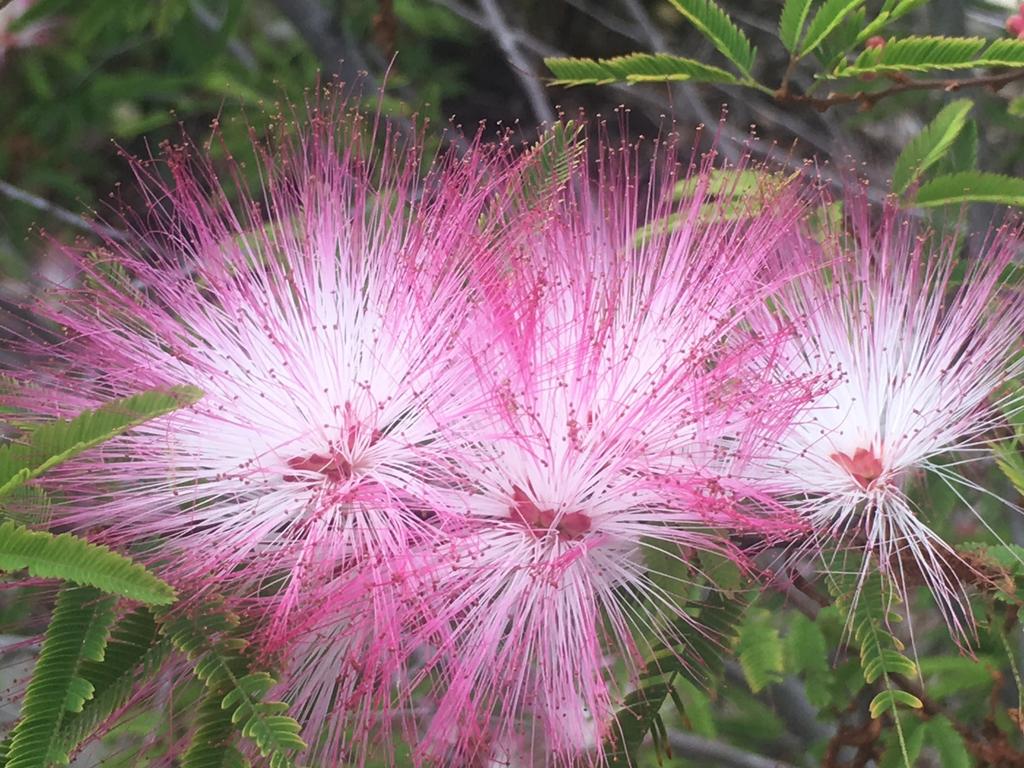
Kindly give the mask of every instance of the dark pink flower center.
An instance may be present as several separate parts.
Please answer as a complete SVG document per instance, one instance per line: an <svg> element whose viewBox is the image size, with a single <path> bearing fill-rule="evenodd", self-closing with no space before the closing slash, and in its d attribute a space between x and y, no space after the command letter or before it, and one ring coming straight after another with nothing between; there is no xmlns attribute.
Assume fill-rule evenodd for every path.
<svg viewBox="0 0 1024 768"><path fill-rule="evenodd" d="M306 457L295 457L288 459L287 464L289 468L302 471L321 473L329 481L338 483L347 481L352 476L352 464L342 456L338 454L323 455L315 453ZM298 482L305 479L301 476L287 475L283 478L290 482Z"/></svg>
<svg viewBox="0 0 1024 768"><path fill-rule="evenodd" d="M583 512L572 512L561 515L556 525L552 526L557 516L556 510L539 508L519 486L513 486L513 504L510 508L511 518L522 524L534 535L540 537L548 533L554 527L560 539L564 541L579 539L591 529L591 519Z"/></svg>
<svg viewBox="0 0 1024 768"><path fill-rule="evenodd" d="M347 451L340 451L337 446L331 445L327 454L316 453L306 456L298 456L287 459L287 464L290 469L321 474L327 481L334 483L342 483L351 479L357 462L353 457L360 429L359 425L353 425L348 428L346 441ZM381 430L373 429L368 446L371 447L378 443L382 436ZM300 482L307 478L303 476L285 475L284 480L290 482Z"/></svg>
<svg viewBox="0 0 1024 768"><path fill-rule="evenodd" d="M839 452L833 453L830 458L837 463L844 469L857 481L860 486L866 490L870 489L874 483L882 474L884 469L881 460L875 456L872 448L858 448L854 453L852 458L847 454Z"/></svg>

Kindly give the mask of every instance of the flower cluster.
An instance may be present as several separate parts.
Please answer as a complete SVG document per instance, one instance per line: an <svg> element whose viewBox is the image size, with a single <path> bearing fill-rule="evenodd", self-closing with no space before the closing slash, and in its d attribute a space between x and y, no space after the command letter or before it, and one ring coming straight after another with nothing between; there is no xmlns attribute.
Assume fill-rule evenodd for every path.
<svg viewBox="0 0 1024 768"><path fill-rule="evenodd" d="M724 555L754 573L748 542L804 553L847 547L905 583L910 569L927 579L955 631L970 631L956 553L928 527L906 488L921 469L956 479L944 455L976 451L1014 399L997 394L1022 365L1014 354L1024 297L1000 284L1014 240L1000 235L984 257L961 269L953 248L888 209L877 223L857 198L834 230L821 222L814 187L754 169L715 170L710 155L678 165L671 141L642 153L635 145L579 141L556 166L500 142L424 160L419 148L340 108L312 114L304 127L259 151L262 195L249 197L184 148L169 149L163 165L135 164L146 206L133 241L78 255L82 280L42 308L63 331L31 371L11 372L28 384L7 402L47 418L149 388L188 382L205 392L198 404L147 424L54 471L47 481L61 490L55 522L142 558L194 601L215 594L257 618L254 645L283 664L282 691L323 765L362 759L368 746L402 728L422 763L460 765L527 755L524 763L603 763L603 745L616 738L613 713L655 646L675 648L685 664L699 666L680 630L696 622L677 595L709 588L697 553ZM733 195L753 178L755 191Z"/></svg>

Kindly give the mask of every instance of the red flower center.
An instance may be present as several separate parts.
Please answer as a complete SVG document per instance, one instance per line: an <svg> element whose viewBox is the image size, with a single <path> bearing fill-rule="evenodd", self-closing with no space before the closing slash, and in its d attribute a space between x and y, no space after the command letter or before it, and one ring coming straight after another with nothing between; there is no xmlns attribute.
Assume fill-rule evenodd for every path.
<svg viewBox="0 0 1024 768"><path fill-rule="evenodd" d="M550 531L557 515L555 510L539 508L519 486L513 486L513 504L510 508L511 518L522 524L537 537L541 537ZM591 520L584 512L571 512L562 515L554 527L560 539L566 541L579 539L591 529Z"/></svg>
<svg viewBox="0 0 1024 768"><path fill-rule="evenodd" d="M837 463L851 475L863 489L868 491L883 472L883 466L881 460L875 456L872 448L858 448L854 453L852 458L844 453L838 452L831 454L831 459Z"/></svg>
<svg viewBox="0 0 1024 768"><path fill-rule="evenodd" d="M329 481L337 483L344 482L350 479L352 474L352 464L342 456L338 454L323 455L315 453L306 457L295 457L288 459L287 464L289 468L302 471L321 473ZM284 480L291 482L299 482L303 480L303 476L285 475Z"/></svg>
<svg viewBox="0 0 1024 768"><path fill-rule="evenodd" d="M353 457L360 429L359 425L353 425L348 428L346 442L347 450L343 451L332 443L327 454L316 453L306 456L289 457L287 464L290 469L321 474L328 481L334 483L342 483L351 479L357 462ZM382 436L381 430L375 429L371 432L368 448L378 443ZM285 475L284 480L288 482L301 482L309 478L305 476Z"/></svg>

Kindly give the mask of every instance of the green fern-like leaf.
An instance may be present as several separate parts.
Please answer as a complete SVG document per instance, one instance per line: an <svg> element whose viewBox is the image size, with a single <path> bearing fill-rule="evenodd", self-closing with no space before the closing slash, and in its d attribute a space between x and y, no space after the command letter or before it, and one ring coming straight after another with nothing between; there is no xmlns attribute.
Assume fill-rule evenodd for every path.
<svg viewBox="0 0 1024 768"><path fill-rule="evenodd" d="M788 51L793 52L797 50L811 5L812 0L786 0L781 13L779 27L779 34L781 42Z"/></svg>
<svg viewBox="0 0 1024 768"><path fill-rule="evenodd" d="M863 27L857 38L857 42L861 43L872 37L880 34L888 25L928 2L928 0L902 0L898 2L886 2L883 7L875 17Z"/></svg>
<svg viewBox="0 0 1024 768"><path fill-rule="evenodd" d="M955 728L948 718L940 715L932 717L927 724L926 742L938 753L939 763L944 768L969 768L972 763L962 735Z"/></svg>
<svg viewBox="0 0 1024 768"><path fill-rule="evenodd" d="M181 768L247 768L249 762L235 746L232 742L236 734L231 712L221 708L221 696L219 692L210 692L204 698L197 711L192 742L182 758Z"/></svg>
<svg viewBox="0 0 1024 768"><path fill-rule="evenodd" d="M674 7L707 38L714 44L716 48L746 76L750 77L756 51L745 34L737 27L726 13L712 0L670 0Z"/></svg>
<svg viewBox="0 0 1024 768"><path fill-rule="evenodd" d="M574 121L556 122L546 130L537 143L532 146L524 159L528 161L525 172L521 178L514 180L519 198L528 201L536 200L546 194L553 184L560 185L564 183L570 178L572 170L582 159L586 152L586 147L579 139L584 127Z"/></svg>
<svg viewBox="0 0 1024 768"><path fill-rule="evenodd" d="M90 543L70 534L55 535L47 532L31 530L9 519L0 524L0 570L9 572L27 569L30 575L40 578L56 578L98 588L105 592L148 604L163 605L173 602L176 596L173 588L136 563L102 546Z"/></svg>
<svg viewBox="0 0 1024 768"><path fill-rule="evenodd" d="M864 0L827 0L816 13L808 26L807 32L799 51L800 56L806 55L815 51L829 35L833 33L844 21L851 14L863 5Z"/></svg>
<svg viewBox="0 0 1024 768"><path fill-rule="evenodd" d="M869 704L869 710L871 717L877 719L887 712L894 710L900 706L918 709L924 705L919 698L909 692L889 688L878 693Z"/></svg>
<svg viewBox="0 0 1024 768"><path fill-rule="evenodd" d="M1024 179L996 174L973 171L966 171L936 177L921 185L912 203L915 207L934 207L946 205L960 205L970 202L979 202L999 204L1019 207L1024 206Z"/></svg>
<svg viewBox="0 0 1024 768"><path fill-rule="evenodd" d="M67 756L60 751L59 736L61 724L68 712L81 712L86 699L92 695L92 687L79 673L84 661L102 661L110 625L114 622L114 599L88 587L67 587L60 592L44 640L41 652L21 705L21 716L12 733L5 768L44 768L55 762L66 762Z"/></svg>
<svg viewBox="0 0 1024 768"><path fill-rule="evenodd" d="M872 717L877 717L898 705L918 708L923 705L913 694L895 688L892 680L894 676L917 677L917 665L904 654L904 646L891 632L888 627L900 618L888 608L897 597L886 587L881 575L875 574L865 580L859 588L833 580L829 581L829 588L840 608L850 612L850 625L852 637L860 651L861 673L866 683L884 682L886 690L876 696L871 705Z"/></svg>
<svg viewBox="0 0 1024 768"><path fill-rule="evenodd" d="M140 683L155 675L172 652L169 639L160 637L155 618L149 609L141 608L130 613L118 622L111 631L102 661L85 660L80 666L78 674L92 685L94 694L79 713L67 715L61 725L59 743L61 752L70 753L104 725L113 715L127 704Z"/></svg>
<svg viewBox="0 0 1024 768"><path fill-rule="evenodd" d="M851 65L837 68L831 75L835 77L857 77L867 74L922 73L931 71L965 69L984 65L979 62L978 55L987 43L982 37L959 38L932 36L914 37L891 40L879 48L870 48L861 53Z"/></svg>
<svg viewBox="0 0 1024 768"><path fill-rule="evenodd" d="M994 41L980 56L981 62L978 66L995 67L1019 67L1024 66L1024 40L1009 38Z"/></svg>
<svg viewBox="0 0 1024 768"><path fill-rule="evenodd" d="M147 421L193 403L201 397L201 392L193 387L184 386L165 391L152 391L106 404L94 410L88 410L71 420L59 420L40 426L29 433L26 441L0 446L0 496L82 452Z"/></svg>
<svg viewBox="0 0 1024 768"><path fill-rule="evenodd" d="M633 766L636 751L648 733L660 723L659 712L670 696L681 706L674 688L677 676L705 687L721 675L723 667L722 652L734 642L748 604L741 595L714 591L701 607L697 621L678 620L671 635L680 640L672 645L660 644L655 648L641 675L641 684L626 697L615 718L606 752L609 766Z"/></svg>
<svg viewBox="0 0 1024 768"><path fill-rule="evenodd" d="M866 24L866 11L861 8L847 15L833 31L825 37L812 54L820 63L823 71L829 72L844 62L849 51L857 45L859 36Z"/></svg>
<svg viewBox="0 0 1024 768"><path fill-rule="evenodd" d="M758 693L772 683L781 681L783 670L783 645L778 631L771 623L771 615L767 610L760 609L748 611L738 634L736 651L743 674L752 692Z"/></svg>
<svg viewBox="0 0 1024 768"><path fill-rule="evenodd" d="M262 699L276 682L267 673L251 670L244 654L248 642L234 634L238 620L229 613L206 613L196 616L178 618L169 624L165 631L171 642L193 662L193 673L206 687L210 694L218 697L219 705L243 736L254 743L262 756L279 768L294 766L293 753L306 748L306 744L299 736L302 727L292 718L286 715L287 707L284 703Z"/></svg>
<svg viewBox="0 0 1024 768"><path fill-rule="evenodd" d="M966 125L973 102L968 99L960 99L947 104L917 137L908 143L897 159L892 176L892 188L895 193L902 194L929 168L938 162L948 153L954 142Z"/></svg>
<svg viewBox="0 0 1024 768"><path fill-rule="evenodd" d="M674 55L637 53L605 59L570 58L546 58L545 63L555 77L553 84L566 86L597 85L619 82L635 83L648 82L690 81L709 83L734 84L739 82L735 76L723 69Z"/></svg>
<svg viewBox="0 0 1024 768"><path fill-rule="evenodd" d="M943 175L973 170L977 167L979 139L977 124L973 119L968 118L963 128L950 147L947 153L931 168L931 173L935 175Z"/></svg>
<svg viewBox="0 0 1024 768"><path fill-rule="evenodd" d="M673 681L670 676L667 680L649 683L638 688L626 696L621 707L617 713L612 727L613 739L606 749L606 758L609 766L635 766L634 756L648 734L653 730L660 719L659 711L671 694Z"/></svg>
<svg viewBox="0 0 1024 768"><path fill-rule="evenodd" d="M831 671L826 640L821 628L813 621L801 614L795 614L789 622L785 639L786 657L786 669L788 673L799 675L804 682L808 698L812 704L820 708L826 707L831 701L829 686Z"/></svg>

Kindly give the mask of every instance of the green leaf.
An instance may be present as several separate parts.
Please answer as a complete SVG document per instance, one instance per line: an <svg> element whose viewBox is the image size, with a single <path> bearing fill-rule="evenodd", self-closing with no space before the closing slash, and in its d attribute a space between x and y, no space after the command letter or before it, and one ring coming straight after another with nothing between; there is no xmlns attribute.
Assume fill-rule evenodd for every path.
<svg viewBox="0 0 1024 768"><path fill-rule="evenodd" d="M788 623L788 630L785 638L786 660L786 667L788 671L799 676L804 680L808 698L812 704L820 708L827 706L831 699L829 688L831 673L827 642L821 629L817 624L801 614L795 614Z"/></svg>
<svg viewBox="0 0 1024 768"><path fill-rule="evenodd" d="M903 690L887 689L877 694L869 704L869 710L872 718L877 719L887 712L901 706L918 709L922 708L923 704L919 698L912 694Z"/></svg>
<svg viewBox="0 0 1024 768"><path fill-rule="evenodd" d="M196 402L203 394L194 387L182 386L166 391L151 391L106 404L94 410L87 410L72 420L59 420L47 423L32 430L27 437L27 441L0 446L0 496L82 452L152 419Z"/></svg>
<svg viewBox="0 0 1024 768"><path fill-rule="evenodd" d="M677 679L674 685L676 694L672 697L686 726L689 731L708 738L713 738L717 736L717 732L711 700L707 692L685 679Z"/></svg>
<svg viewBox="0 0 1024 768"><path fill-rule="evenodd" d="M102 662L87 660L80 665L79 674L93 686L93 695L79 714L66 716L60 730L59 749L64 753L70 753L108 721L111 716L127 704L140 683L149 679L157 673L171 653L171 644L169 640L161 638L152 612L148 609L141 608L130 613L117 623L111 631Z"/></svg>
<svg viewBox="0 0 1024 768"><path fill-rule="evenodd" d="M606 750L608 764L614 766L635 766L635 752L652 729L667 698L671 696L676 700L673 685L678 675L704 689L722 672L721 651L733 642L748 604L741 595L730 595L713 591L702 606L697 620L681 619L674 623L668 634L679 641L671 644L660 643L656 646L641 675L640 685L626 697L622 707L617 713Z"/></svg>
<svg viewBox="0 0 1024 768"><path fill-rule="evenodd" d="M826 0L811 20L803 43L799 51L799 56L804 56L814 51L845 19L849 15L863 5L864 0Z"/></svg>
<svg viewBox="0 0 1024 768"><path fill-rule="evenodd" d="M672 683L670 678L668 682L660 681L642 686L628 694L616 715L612 730L614 741L608 745L606 756L609 766L635 766L635 754L646 736L655 726L655 722L659 717L659 712L670 694Z"/></svg>
<svg viewBox="0 0 1024 768"><path fill-rule="evenodd" d="M746 680L752 692L758 693L772 683L781 681L784 667L783 662L783 645L778 631L772 624L772 614L765 609L749 610L740 629L736 649L739 662Z"/></svg>
<svg viewBox="0 0 1024 768"><path fill-rule="evenodd" d="M181 768L246 768L250 763L232 743L235 731L231 713L224 710L220 705L220 696L216 693L208 693L200 704L194 725L195 728L189 748L182 757Z"/></svg>
<svg viewBox="0 0 1024 768"><path fill-rule="evenodd" d="M693 587L693 579L681 567L684 557L677 542L660 540L652 538L644 538L642 546L642 553L646 572L645 577L650 583L651 588L673 602L677 606L683 606L689 601Z"/></svg>
<svg viewBox="0 0 1024 768"><path fill-rule="evenodd" d="M698 552L698 558L700 562L702 571L709 582L719 589L727 592L735 590L741 587L744 581L743 572L733 558L717 553L702 550Z"/></svg>
<svg viewBox="0 0 1024 768"><path fill-rule="evenodd" d="M962 69L982 66L977 57L986 44L984 37L958 38L932 36L912 36L907 38L889 40L883 47L864 50L851 65L837 68L830 76L839 77L852 77L867 74L884 74Z"/></svg>
<svg viewBox="0 0 1024 768"><path fill-rule="evenodd" d="M92 687L78 675L83 661L102 661L108 632L114 618L114 600L89 587L65 587L59 594L36 666L22 702L20 719L12 732L5 768L44 768L57 761L67 761L59 748L59 734L61 723L68 711L81 711L83 701L91 695Z"/></svg>
<svg viewBox="0 0 1024 768"><path fill-rule="evenodd" d="M699 192L707 202L700 203L696 212L698 223L711 224L737 220L756 216L762 213L767 205L778 199L779 193L797 176L760 171L725 169L715 169L707 177L696 176L677 183L673 194L678 199L695 197ZM693 222L692 211L686 211L665 216L640 227L633 236L639 245L658 234L668 233Z"/></svg>
<svg viewBox="0 0 1024 768"><path fill-rule="evenodd" d="M986 689L991 687L994 673L999 669L996 662L991 656L980 656L975 659L959 656L930 656L919 659L920 674L925 681L928 694L938 700L966 691Z"/></svg>
<svg viewBox="0 0 1024 768"><path fill-rule="evenodd" d="M792 53L797 51L800 40L812 0L785 0L780 18L779 31L780 39L786 50Z"/></svg>
<svg viewBox="0 0 1024 768"><path fill-rule="evenodd" d="M712 0L670 0L673 6L711 42L728 59L747 77L751 77L755 51L746 35L739 29L725 12Z"/></svg>
<svg viewBox="0 0 1024 768"><path fill-rule="evenodd" d="M945 716L939 715L931 718L927 724L926 741L938 753L940 765L944 768L970 768L972 763L962 736Z"/></svg>
<svg viewBox="0 0 1024 768"><path fill-rule="evenodd" d="M904 718L894 714L897 721L897 727L884 734L885 750L878 764L878 768L913 768L918 765L919 758L923 747L926 734L925 724L917 718Z"/></svg>
<svg viewBox="0 0 1024 768"><path fill-rule="evenodd" d="M1005 443L992 443L991 447L998 467L1011 482L1019 493L1024 493L1024 457L1016 445Z"/></svg>
<svg viewBox="0 0 1024 768"><path fill-rule="evenodd" d="M243 655L249 642L235 632L239 621L233 614L204 612L197 615L181 617L171 622L164 631L172 643L193 662L193 675L202 682L228 718L275 768L284 768L295 765L293 752L307 748L300 736L301 726L294 719L283 714L288 708L282 702L262 700L275 683L274 679L264 672L250 670L250 661ZM209 715L210 728L214 727L213 716Z"/></svg>
<svg viewBox="0 0 1024 768"><path fill-rule="evenodd" d="M863 7L848 15L831 33L824 38L813 54L822 65L823 70L830 71L845 61L846 55L857 44L860 33L864 30L866 14Z"/></svg>
<svg viewBox="0 0 1024 768"><path fill-rule="evenodd" d="M932 172L937 175L956 173L973 170L977 167L979 139L977 124L973 119L968 119L963 129L954 141L947 154L933 167Z"/></svg>
<svg viewBox="0 0 1024 768"><path fill-rule="evenodd" d="M887 2L883 8L863 29L857 38L857 42L861 43L872 37L877 35L887 26L910 12L916 8L928 2L928 0L904 0L898 3Z"/></svg>
<svg viewBox="0 0 1024 768"><path fill-rule="evenodd" d="M892 176L892 188L895 193L902 194L928 169L944 157L964 128L973 103L970 99L959 99L945 106L920 134L908 143L897 159Z"/></svg>
<svg viewBox="0 0 1024 768"><path fill-rule="evenodd" d="M767 194L781 189L787 182L787 177L754 170L714 169L707 175L707 182L702 190L701 186L704 180L703 175L697 175L679 182L674 187L673 196L677 200L694 196L701 190L705 196L724 196L740 198L753 193L762 191Z"/></svg>
<svg viewBox="0 0 1024 768"><path fill-rule="evenodd" d="M70 534L55 535L48 532L31 530L11 520L0 523L0 570L8 572L27 569L30 575L39 578L56 578L98 588L105 592L152 605L165 605L175 601L174 589L141 566L101 545L90 543Z"/></svg>
<svg viewBox="0 0 1024 768"><path fill-rule="evenodd" d="M919 188L912 205L923 208L972 202L981 202L1017 206L1024 206L1024 179L983 172L969 171L939 176L925 183Z"/></svg>
<svg viewBox="0 0 1024 768"><path fill-rule="evenodd" d="M828 587L839 608L850 612L849 621L853 638L860 650L861 674L868 685L882 679L886 689L874 697L870 705L871 717L876 718L899 705L918 708L923 706L917 697L905 691L894 688L892 677L898 675L912 678L917 676L917 665L902 653L904 646L889 630L889 625L901 617L889 610L896 597L880 574L874 573L861 583L858 577L843 579L829 578ZM900 731L901 747L905 739ZM901 727L897 718L897 731Z"/></svg>
<svg viewBox="0 0 1024 768"><path fill-rule="evenodd" d="M1024 66L1024 40L1013 38L1007 38L994 41L981 55L979 66L994 67L1017 67Z"/></svg>
<svg viewBox="0 0 1024 768"><path fill-rule="evenodd" d="M690 59L668 54L655 54L635 53L617 57L601 59L575 58L545 58L545 64L556 78L552 84L565 86L598 85L619 82L635 83L651 82L688 81L725 84L736 84L740 82L735 76L725 70Z"/></svg>

